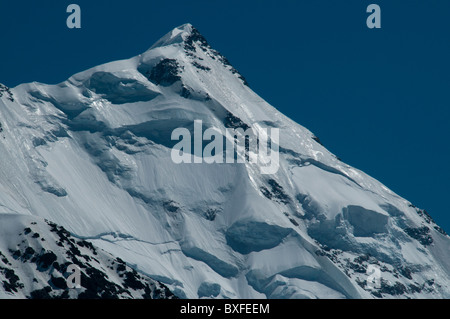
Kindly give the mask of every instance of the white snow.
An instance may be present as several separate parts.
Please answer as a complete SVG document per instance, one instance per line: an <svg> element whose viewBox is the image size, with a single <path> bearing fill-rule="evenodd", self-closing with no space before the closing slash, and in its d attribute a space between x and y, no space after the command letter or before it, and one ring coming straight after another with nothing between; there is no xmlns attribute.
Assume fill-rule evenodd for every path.
<svg viewBox="0 0 450 319"><path fill-rule="evenodd" d="M220 287L218 298L367 298L373 296L356 282L367 275L351 271L346 276L347 258L355 258L368 253L392 269L407 266L413 269L413 281L401 275L392 278L406 285L434 279L440 285L419 294L408 291L402 296L450 297L450 239L435 230L434 225L426 222L409 203L366 174L343 163L321 145L314 141L312 133L280 113L252 91L229 65L224 64L217 52L194 41L195 51L186 51L185 44L194 29L189 23L170 32L144 53L130 59L104 64L79 73L59 85L23 84L12 89L15 102L0 97L0 122L4 130L0 134L0 213L39 216L62 225L75 236L87 239L144 273L167 284L180 297L196 298L200 287ZM180 126L192 129L193 120L202 120L204 125L225 129L227 111L253 128L277 127L280 131L280 168L275 175L261 175L257 164L174 164L170 158L172 130ZM175 59L178 63L180 80L170 85L159 85L151 81L149 73L162 59ZM434 241L430 246L424 246L404 232L404 228L427 226ZM324 244L338 252L335 260L319 254ZM281 187L281 195L271 184L271 178ZM6 230L2 229L1 240L7 240ZM183 86L191 95L182 97ZM263 187L273 195L266 197Z"/></svg>

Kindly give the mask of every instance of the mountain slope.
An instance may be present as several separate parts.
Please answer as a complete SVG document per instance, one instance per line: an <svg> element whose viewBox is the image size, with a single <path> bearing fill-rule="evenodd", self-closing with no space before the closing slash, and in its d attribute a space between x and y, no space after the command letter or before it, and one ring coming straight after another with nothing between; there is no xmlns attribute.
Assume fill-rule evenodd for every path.
<svg viewBox="0 0 450 319"><path fill-rule="evenodd" d="M321 145L312 133L283 115L253 92L243 76L190 25L186 24L171 31L144 53L130 59L104 64L74 75L59 85L31 83L4 90L0 100L0 213L39 216L63 226L74 236L88 241L122 259L139 272L165 284L179 297L252 298L333 298L418 297L442 298L450 296L450 239L427 214L362 172L343 163ZM251 128L260 136L267 135L270 129L279 129L279 169L272 174L263 174L264 165L259 162L231 163L173 163L171 152L177 142L171 139L172 131L181 127L196 135L194 121L202 121L203 129ZM371 267L379 267L381 278L376 288L367 284Z"/></svg>
<svg viewBox="0 0 450 319"><path fill-rule="evenodd" d="M31 298L35 299L66 298L87 298L91 299L104 298L174 298L173 294L163 285L145 276L140 275L121 260L95 247L87 241L74 238L62 227L48 221L43 221L36 217L10 214L1 214L0 219L1 240L0 245L0 281L2 285L0 292L0 298ZM80 269L80 287L68 289L72 265Z"/></svg>

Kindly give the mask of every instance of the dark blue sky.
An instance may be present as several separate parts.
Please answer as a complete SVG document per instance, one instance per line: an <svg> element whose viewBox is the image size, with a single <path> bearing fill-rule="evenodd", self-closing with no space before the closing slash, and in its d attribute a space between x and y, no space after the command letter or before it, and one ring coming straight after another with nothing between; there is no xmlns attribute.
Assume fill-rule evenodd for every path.
<svg viewBox="0 0 450 319"><path fill-rule="evenodd" d="M223 53L246 78L255 91L279 110L315 133L327 148L347 163L364 171L416 205L427 210L446 231L450 233L450 211L448 207L450 186L450 61L450 0L397 1L330 0L226 1L161 1L39 0L41 1L0 1L0 82L10 86L32 81L59 83L75 73L99 64L134 56L145 51L159 38L176 26L189 22L199 29L213 47ZM72 31L66 27L66 8L71 2L80 5L82 12L82 29ZM368 29L366 25L366 8L372 2L381 6L382 29Z"/></svg>

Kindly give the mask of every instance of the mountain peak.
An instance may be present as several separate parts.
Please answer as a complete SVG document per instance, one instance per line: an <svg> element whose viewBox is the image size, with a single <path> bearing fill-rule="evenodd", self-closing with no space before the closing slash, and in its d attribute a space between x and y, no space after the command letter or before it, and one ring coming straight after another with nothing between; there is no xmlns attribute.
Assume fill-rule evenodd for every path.
<svg viewBox="0 0 450 319"><path fill-rule="evenodd" d="M147 291L126 286L140 280L130 268L123 272L124 263L111 263L117 257L143 274L150 288L165 287L181 298L424 298L450 298L450 239L425 211L417 208L365 173L340 161L320 144L311 132L282 114L251 90L226 58L208 44L203 36L189 23L170 31L144 54L129 59L111 62L84 71L57 85L30 83L11 89L15 101L8 101L5 87L0 101L0 177L0 297L17 297L22 283L22 296L36 295L58 287L51 283L62 283L65 263L86 261L80 266L82 273L91 272L110 287L129 290L132 296L140 297ZM57 256L57 264L43 268L38 261L50 251ZM275 162L279 170L265 175L262 170ZM223 163L229 150L233 156L232 163ZM181 162L174 160L173 153L185 156ZM83 240L98 248L98 256ZM59 297L61 290L47 293ZM26 216L8 220L13 214Z"/></svg>
<svg viewBox="0 0 450 319"><path fill-rule="evenodd" d="M179 26L174 29L174 30L176 29L181 30L187 32L192 32L193 29L195 29L191 23L186 23L184 24Z"/></svg>
<svg viewBox="0 0 450 319"><path fill-rule="evenodd" d="M246 79L233 67L227 58L218 51L213 49L203 35L190 23L186 23L173 29L157 41L144 55L144 60L152 60L154 56L154 52L151 52L155 49L172 46L182 48L185 52L186 56L190 57L194 66L198 69L203 70L209 70L210 67L201 64L204 58L208 57L219 62L233 74L237 75L244 85L248 86ZM147 72L149 71L147 66L141 67L141 71Z"/></svg>
<svg viewBox="0 0 450 319"><path fill-rule="evenodd" d="M179 26L175 28L169 32L157 41L150 49L152 49L157 47L161 47L184 42L188 40L193 35L197 37L199 36L203 38L198 31L193 25L189 23L184 24Z"/></svg>

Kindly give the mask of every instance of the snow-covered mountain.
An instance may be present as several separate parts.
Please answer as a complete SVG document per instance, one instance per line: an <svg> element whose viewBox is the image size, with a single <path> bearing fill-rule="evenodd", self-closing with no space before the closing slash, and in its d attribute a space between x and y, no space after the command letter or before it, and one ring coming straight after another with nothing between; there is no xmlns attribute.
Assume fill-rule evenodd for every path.
<svg viewBox="0 0 450 319"><path fill-rule="evenodd" d="M89 243L123 260L141 275L163 283L178 297L247 298L446 298L450 297L450 239L428 214L397 195L376 180L342 162L322 146L314 134L283 115L251 90L244 77L188 23L171 31L144 53L130 59L104 64L74 75L58 86L36 83L22 84L12 89L0 86L0 249L8 261L21 272L23 285L31 292L32 277L42 276L36 263L22 267L13 252L27 248L18 244L23 240L36 251L41 248L54 251L57 238L46 229L55 223L67 229L73 238ZM279 167L275 174L262 174L260 162L228 163L175 163L171 156L176 141L171 139L174 129L185 128L195 135L195 120L202 121L203 129L250 128L260 135L274 128L279 130ZM41 230L45 235L46 242L30 241L29 236ZM5 284L0 289L0 297L12 295ZM114 257L102 257L104 267ZM38 219L39 230L28 224ZM90 246L85 246L82 254L88 254ZM31 234L24 234L25 228L31 228Z"/></svg>

